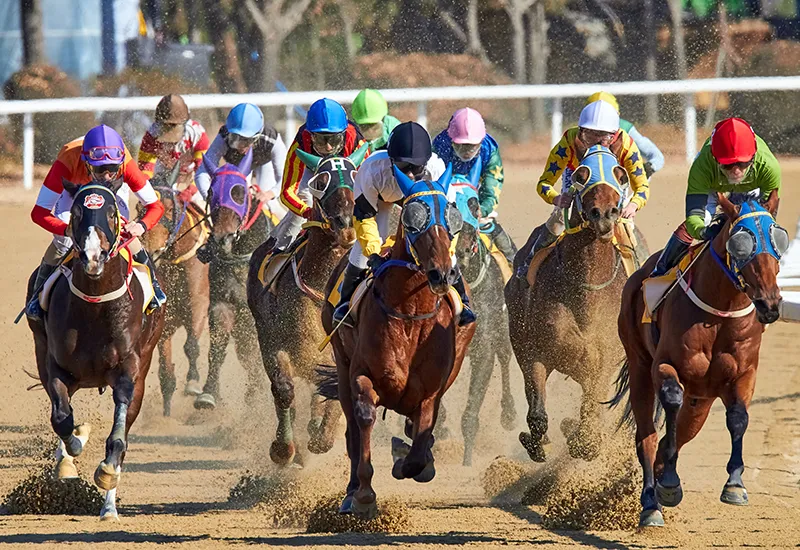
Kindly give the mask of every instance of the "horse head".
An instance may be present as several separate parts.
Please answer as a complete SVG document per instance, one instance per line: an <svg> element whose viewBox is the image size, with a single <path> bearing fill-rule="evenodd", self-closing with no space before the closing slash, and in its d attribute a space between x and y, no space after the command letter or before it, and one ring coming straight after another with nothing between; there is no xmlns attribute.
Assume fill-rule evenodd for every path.
<svg viewBox="0 0 800 550"><path fill-rule="evenodd" d="M179 228L176 225L181 217L183 207L177 196L177 192L172 187L153 186L158 198L164 206L165 211L158 224L146 232L141 238L143 244L148 251L154 255L154 261L157 261L159 256L165 251L172 235L177 232ZM137 207L137 211L141 217L144 209L140 203Z"/></svg>
<svg viewBox="0 0 800 550"><path fill-rule="evenodd" d="M451 284L456 280L457 272L450 257L450 248L453 237L462 229L463 220L459 210L446 199L452 173L452 165L445 172L438 181L414 181L396 167L393 167L395 177L405 197L401 213L401 221L406 247L415 262L427 276L429 286L434 294L443 295L447 293Z"/></svg>
<svg viewBox="0 0 800 550"><path fill-rule="evenodd" d="M105 185L91 184L78 187L70 182L64 181L64 188L73 198L69 228L74 248L86 274L93 279L102 276L105 264L116 253L121 231L121 221L115 193Z"/></svg>
<svg viewBox="0 0 800 550"><path fill-rule="evenodd" d="M615 155L607 148L598 144L588 149L581 163L572 176L572 187L576 192L576 205L581 215L600 240L609 241L613 238L614 225L619 218L623 201L625 197L629 181L626 170L619 164Z"/></svg>
<svg viewBox="0 0 800 550"><path fill-rule="evenodd" d="M347 157L337 156L320 157L296 149L297 157L315 174L309 181L309 191L314 198L315 214L323 224L327 225L333 233L338 245L344 247L351 247L357 238L352 221L354 206L354 182L357 171L369 148L369 144L366 143Z"/></svg>
<svg viewBox="0 0 800 550"><path fill-rule="evenodd" d="M459 264L465 270L469 268L470 262L479 252L481 227L480 220L481 215L478 191L480 182L481 166L481 160L479 156L468 177L458 174L453 176L450 185L455 191L455 203L463 219L463 226L458 235L455 250L455 254Z"/></svg>
<svg viewBox="0 0 800 550"><path fill-rule="evenodd" d="M716 239L726 252L726 259L723 268L739 290L744 291L756 307L758 321L766 325L778 320L781 295L777 280L780 259L789 247L789 237L787 231L776 223L775 217L779 202L778 192L774 189L763 204L751 199L738 206L722 194L718 193L718 201L728 221ZM719 260L719 255L712 245L712 254Z"/></svg>
<svg viewBox="0 0 800 550"><path fill-rule="evenodd" d="M251 207L251 199L246 178L246 174L250 172L252 153L252 148L245 156L238 166L229 163L217 168L209 164L204 156L203 161L211 178L208 203L212 227L211 238L222 251L227 254L231 253L239 231L246 223Z"/></svg>

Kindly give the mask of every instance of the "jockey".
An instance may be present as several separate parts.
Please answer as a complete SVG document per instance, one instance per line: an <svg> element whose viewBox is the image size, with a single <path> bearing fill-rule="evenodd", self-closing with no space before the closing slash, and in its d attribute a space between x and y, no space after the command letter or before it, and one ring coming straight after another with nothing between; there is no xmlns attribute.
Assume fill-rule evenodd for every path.
<svg viewBox="0 0 800 550"><path fill-rule="evenodd" d="M72 241L68 233L73 197L63 188L62 179L78 185L96 183L110 187L116 191L118 207L126 222L124 230L133 237L129 248L135 260L149 267L155 294L150 308L159 307L167 300L157 281L154 264L137 238L157 224L165 210L148 180L136 165L118 133L108 126L102 125L93 128L83 137L71 141L62 148L46 177L31 213L32 221L54 235L44 255L33 288L38 290L58 266L61 260L72 249ZM146 208L141 220L129 220L128 191L133 191L139 201ZM26 310L29 318L36 320L41 319L42 312L38 296L34 295Z"/></svg>
<svg viewBox="0 0 800 550"><path fill-rule="evenodd" d="M433 151L447 164L452 164L454 174L467 175L480 156L482 169L478 191L482 222L487 218L496 218L496 211L504 179L503 167L497 142L486 131L484 121L476 110L469 108L463 108L456 111L451 118L447 129L438 134L433 141ZM499 223L494 219L494 228L489 236L511 265L517 252L513 243Z"/></svg>
<svg viewBox="0 0 800 550"><path fill-rule="evenodd" d="M299 129L290 148L284 171L282 188L280 198L289 211L273 232L275 248L283 249L296 238L304 223L313 213L311 206L313 199L308 189L308 182L314 174L307 169L295 151L299 150L324 157L335 155L349 156L364 143L363 137L355 125L348 121L344 108L337 102L327 98L323 98L313 103L308 110L306 121Z"/></svg>
<svg viewBox="0 0 800 550"><path fill-rule="evenodd" d="M662 169L665 163L664 155L654 143L648 138L641 134L635 126L630 122L620 118L620 128L627 132L636 144L640 151L644 160L644 167L646 175L649 181L652 174ZM587 105L598 100L603 100L615 107L617 113L620 113L619 105L615 96L606 92L601 91L593 94L587 99Z"/></svg>
<svg viewBox="0 0 800 550"><path fill-rule="evenodd" d="M405 197L394 177L393 165L415 179L425 178L432 180L438 179L445 172L445 164L432 152L430 136L422 126L414 122L406 122L397 126L391 134L387 151L380 151L370 156L362 165L356 176L354 194L355 198L354 223L357 239L350 252L341 287L340 300L333 313L333 322L349 324L346 318L350 300L358 284L365 275L367 267L376 270L385 259L380 255L381 248L390 232L390 216L394 205ZM453 286L460 294L464 307L459 324L464 325L474 322L476 317L470 308L461 273ZM453 257L453 265L458 269L456 261Z"/></svg>
<svg viewBox="0 0 800 550"><path fill-rule="evenodd" d="M224 124L204 156L207 162L214 166L219 164L220 159L237 166L252 148L252 159L251 170L254 174L256 182L250 182L251 187L255 192L255 199L268 205L271 212L282 215L286 211L277 199L281 183L282 172L286 157L286 147L280 135L274 127L265 123L263 114L258 106L248 103L240 103L230 111ZM205 164L201 162L195 176L197 188L203 199L206 199L211 183L211 177L208 173Z"/></svg>
<svg viewBox="0 0 800 550"><path fill-rule="evenodd" d="M588 148L598 144L608 147L617 157L619 162L627 171L633 196L629 199L625 197L621 218L633 219L637 211L645 205L649 196L649 183L646 177L641 154L635 142L620 126L619 116L612 104L602 100L598 100L584 107L580 115L578 127L568 129L550 153L546 167L537 184L537 191L544 201L555 206L553 212L545 224L546 230L542 230L524 262L515 275L525 279L528 268L536 252L554 243L564 228L564 209L570 207L573 199L571 188L571 175ZM562 184L562 194L557 193L554 188L563 171L569 171L570 178Z"/></svg>
<svg viewBox="0 0 800 550"><path fill-rule="evenodd" d="M689 171L685 208L686 219L671 236L650 276L662 276L676 265L689 248L694 239L704 241L712 240L719 232L724 224L725 220L715 216L718 204L717 192L728 193L734 202L751 198L766 199L773 190L781 191L781 173L779 164L767 145L753 130L747 122L739 118L729 118L719 122L695 159Z"/></svg>
<svg viewBox="0 0 800 550"><path fill-rule="evenodd" d="M351 111L353 119L366 140L370 142L370 151L374 151L386 149L390 132L401 123L398 119L388 114L388 105L380 92L372 89L364 89L358 94L353 102Z"/></svg>
<svg viewBox="0 0 800 550"><path fill-rule="evenodd" d="M201 165L203 156L209 148L209 139L203 126L198 122L191 119L188 108L180 95L173 94L162 97L155 109L155 120L143 137L138 154L138 167L146 177L151 178L156 174L171 170L176 162L180 163L180 171L178 179L174 186L180 193L180 198L187 202L192 199L201 210L205 210L205 205L194 184L194 173Z"/></svg>

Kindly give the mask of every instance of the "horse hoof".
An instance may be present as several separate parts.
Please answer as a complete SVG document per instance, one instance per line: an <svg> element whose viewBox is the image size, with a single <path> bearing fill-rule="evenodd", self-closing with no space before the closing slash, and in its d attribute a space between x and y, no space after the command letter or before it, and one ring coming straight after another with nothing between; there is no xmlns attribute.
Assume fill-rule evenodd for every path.
<svg viewBox="0 0 800 550"><path fill-rule="evenodd" d="M501 403L502 410L501 413L501 425L504 430L509 431L513 430L515 426L516 420L516 411L512 400L510 404L505 404Z"/></svg>
<svg viewBox="0 0 800 550"><path fill-rule="evenodd" d="M657 482L656 485L656 492L659 503L664 506L671 507L675 507L682 501L683 495L682 487L680 483L674 487L666 487Z"/></svg>
<svg viewBox="0 0 800 550"><path fill-rule="evenodd" d="M579 427L579 423L577 419L573 418L564 418L560 425L560 429L565 438L569 438Z"/></svg>
<svg viewBox="0 0 800 550"><path fill-rule="evenodd" d="M374 500L369 503L362 503L353 497L352 502L352 513L357 517L364 520L372 520L377 516L378 512L377 504Z"/></svg>
<svg viewBox="0 0 800 550"><path fill-rule="evenodd" d="M115 467L103 461L98 466L94 474L94 480L96 485L103 490L111 490L116 488L120 479L121 469L119 466Z"/></svg>
<svg viewBox="0 0 800 550"><path fill-rule="evenodd" d="M732 486L725 485L720 497L720 501L727 504L739 506L745 506L749 504L747 492L744 487Z"/></svg>
<svg viewBox="0 0 800 550"><path fill-rule="evenodd" d="M340 506L339 513L343 515L348 515L353 513L353 495L347 495L342 502Z"/></svg>
<svg viewBox="0 0 800 550"><path fill-rule="evenodd" d="M664 526L664 521L662 512L656 509L654 510L645 510L640 513L639 527L659 527Z"/></svg>
<svg viewBox="0 0 800 550"><path fill-rule="evenodd" d="M106 521L118 522L119 518L118 513L115 506L104 506L100 513L100 520L105 522Z"/></svg>
<svg viewBox="0 0 800 550"><path fill-rule="evenodd" d="M71 457L65 456L57 462L56 469L57 479L61 480L78 478L79 476L77 469Z"/></svg>
<svg viewBox="0 0 800 550"><path fill-rule="evenodd" d="M430 461L425 467L422 472L412 478L419 483L425 483L429 482L433 480L436 474L435 466L433 461Z"/></svg>
<svg viewBox="0 0 800 550"><path fill-rule="evenodd" d="M309 440L307 447L310 452L314 454L324 454L331 450L333 446L334 442L333 441L329 441L322 437L314 437Z"/></svg>
<svg viewBox="0 0 800 550"><path fill-rule="evenodd" d="M406 479L403 473L403 467L405 462L405 458L396 459L392 468L392 475L395 479L400 480Z"/></svg>
<svg viewBox="0 0 800 550"><path fill-rule="evenodd" d="M195 400L194 405L195 409L202 410L212 410L216 408L216 401L215 397L211 394L207 393L201 393Z"/></svg>
<svg viewBox="0 0 800 550"><path fill-rule="evenodd" d="M287 444L276 441L273 441L270 447L270 459L276 464L283 466L287 465L293 462L296 450L293 441Z"/></svg>
<svg viewBox="0 0 800 550"><path fill-rule="evenodd" d="M171 404L169 401L165 401L163 405L163 417L170 417L171 415Z"/></svg>
<svg viewBox="0 0 800 550"><path fill-rule="evenodd" d="M184 388L184 395L189 396L195 396L195 397L199 396L203 393L201 383L197 380L188 380Z"/></svg>
<svg viewBox="0 0 800 550"><path fill-rule="evenodd" d="M527 432L521 432L519 435L520 442L528 453L529 457L532 461L542 463L546 460L544 448L541 441L534 441L533 436Z"/></svg>
<svg viewBox="0 0 800 550"><path fill-rule="evenodd" d="M396 437L391 437L391 451L393 460L396 464L400 460L404 458L410 453L411 446L401 439Z"/></svg>
<svg viewBox="0 0 800 550"><path fill-rule="evenodd" d="M595 441L593 437L586 438L573 432L573 435L567 439L568 450L571 457L577 459L582 459L588 462L595 460L599 454L600 450L600 445Z"/></svg>

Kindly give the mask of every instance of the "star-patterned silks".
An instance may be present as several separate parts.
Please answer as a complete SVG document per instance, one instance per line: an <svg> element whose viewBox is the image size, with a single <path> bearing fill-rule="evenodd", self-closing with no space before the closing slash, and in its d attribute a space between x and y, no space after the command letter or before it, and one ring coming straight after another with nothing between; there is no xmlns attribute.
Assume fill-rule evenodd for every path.
<svg viewBox="0 0 800 550"><path fill-rule="evenodd" d="M567 157L567 151L565 147L561 146L556 151L556 155L563 159Z"/></svg>
<svg viewBox="0 0 800 550"><path fill-rule="evenodd" d="M500 181L503 179L503 167L501 166L495 166L494 168L490 169L490 175L497 180Z"/></svg>
<svg viewBox="0 0 800 550"><path fill-rule="evenodd" d="M549 166L547 171L552 173L553 175L557 174L560 168L557 162L551 162Z"/></svg>
<svg viewBox="0 0 800 550"><path fill-rule="evenodd" d="M643 171L641 167L637 167L637 169L632 173L636 176L641 176L643 173Z"/></svg>
<svg viewBox="0 0 800 550"><path fill-rule="evenodd" d="M632 163L635 163L639 161L639 156L638 152L634 152L631 156L630 159Z"/></svg>

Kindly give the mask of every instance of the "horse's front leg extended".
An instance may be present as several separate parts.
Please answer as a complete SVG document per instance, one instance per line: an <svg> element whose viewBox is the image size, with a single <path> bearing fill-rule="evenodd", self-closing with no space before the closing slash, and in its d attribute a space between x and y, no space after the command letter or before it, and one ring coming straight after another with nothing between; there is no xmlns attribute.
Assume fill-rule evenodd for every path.
<svg viewBox="0 0 800 550"><path fill-rule="evenodd" d="M168 417L171 413L171 402L176 386L175 366L172 360L172 335L161 339L158 344L159 352L159 379L163 402L163 415Z"/></svg>
<svg viewBox="0 0 800 550"><path fill-rule="evenodd" d="M200 353L199 340L207 324L209 301L208 266L199 262L195 258L185 263L185 274L189 300L189 318L186 324L187 337L183 348L189 363L189 368L187 373L185 393L189 395L197 395L201 392L199 383L200 377L197 365Z"/></svg>
<svg viewBox="0 0 800 550"><path fill-rule="evenodd" d="M463 466L472 466L472 457L476 439L480 424L479 416L490 381L494 365L493 360L494 355L490 342L478 341L474 341L470 351L470 359L471 371L468 398L461 420L461 429L464 440Z"/></svg>
<svg viewBox="0 0 800 550"><path fill-rule="evenodd" d="M660 442L658 451L659 461L663 463L663 469L658 476L656 488L659 502L665 506L677 506L682 499L683 494L680 479L677 472L678 449L677 444L678 417L683 401L683 389L679 381L677 373L672 365L664 363L658 365L654 378L658 387L658 397L666 416L666 433Z"/></svg>
<svg viewBox="0 0 800 550"><path fill-rule="evenodd" d="M735 505L748 505L748 495L742 479L742 475L744 471L744 464L742 455L743 449L743 437L749 423L748 407L753 394L756 377L756 369L752 369L743 376L737 380L729 395L723 396L723 401L726 407L726 425L731 437L731 454L726 468L729 476L723 489L720 499L723 503Z"/></svg>
<svg viewBox="0 0 800 550"><path fill-rule="evenodd" d="M358 516L364 519L373 519L377 514L376 495L371 484L374 471L371 461L371 435L377 415L376 405L377 401L377 395L374 391L372 381L365 375L358 375L353 382L353 415L360 434L359 457L357 471L359 485L353 496L353 512Z"/></svg>
<svg viewBox="0 0 800 550"><path fill-rule="evenodd" d="M288 354L282 351L275 353L270 351L264 356L266 370L271 383L271 387L278 423L275 439L272 443L270 449L270 457L275 464L285 465L291 463L295 456L296 448L294 434L294 415L295 390L292 375L292 364Z"/></svg>
<svg viewBox="0 0 800 550"><path fill-rule="evenodd" d="M548 427L548 418L545 406L546 396L546 385L548 373L545 366L540 362L534 362L529 365L521 359L520 366L524 376L525 391L528 404L527 422L530 432L521 432L519 438L521 443L528 453L532 461L545 462L545 452L543 446L543 439L546 435Z"/></svg>
<svg viewBox="0 0 800 550"><path fill-rule="evenodd" d="M603 391L609 385L600 383L605 380L600 372L594 371L587 374L586 378L577 381L582 385L583 392L580 410L580 420L575 429L571 429L566 418L562 425L562 430L567 439L567 443L570 455L574 458L581 458L588 461L594 460L600 452L602 441L602 431L600 418L602 403L605 397Z"/></svg>
<svg viewBox="0 0 800 550"><path fill-rule="evenodd" d="M413 440L410 448L398 438L392 438L392 452L395 457L395 462L391 474L397 479L404 479L411 478L419 482L430 482L435 476L434 458L431 449L434 442L433 432L439 412L440 396L436 395L422 402L414 413L411 418L413 424L411 436ZM407 452L406 457L401 456Z"/></svg>
<svg viewBox="0 0 800 550"><path fill-rule="evenodd" d="M629 359L630 393L630 403L636 426L636 445L637 457L642 468L643 476L643 486L640 500L642 508L639 527L654 526L663 526L664 522L661 507L656 496L654 466L657 448L657 433L654 420L655 395L649 363L640 357L635 360Z"/></svg>
<svg viewBox="0 0 800 550"><path fill-rule="evenodd" d="M116 489L120 478L121 466L127 445L127 430L128 414L134 395L134 381L131 374L137 372L138 356L132 354L125 362L121 373L113 383L114 418L111 432L106 441L106 452L104 460L100 463L95 472L94 479L98 487L107 490Z"/></svg>
<svg viewBox="0 0 800 550"><path fill-rule="evenodd" d="M68 385L71 381L71 377L56 365L52 357L47 357L50 364L47 370L50 374L45 387L51 400L51 424L60 441L56 451L56 474L59 479L77 478L78 474L73 459L81 454L89 436L90 430L89 425L74 426L73 412L70 402L72 391Z"/></svg>
<svg viewBox="0 0 800 550"><path fill-rule="evenodd" d="M209 330L210 336L209 359L209 368L206 383L201 394L196 399L194 405L195 409L215 409L219 395L219 379L221 368L225 360L227 348L234 325L235 315L230 306L224 303L217 303L210 307L209 316Z"/></svg>

